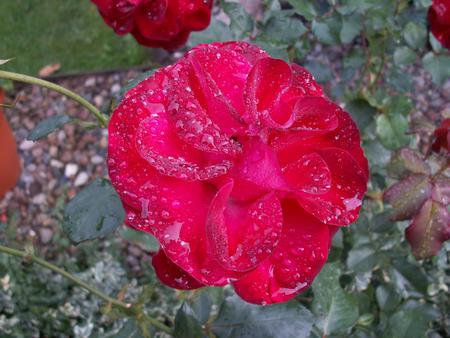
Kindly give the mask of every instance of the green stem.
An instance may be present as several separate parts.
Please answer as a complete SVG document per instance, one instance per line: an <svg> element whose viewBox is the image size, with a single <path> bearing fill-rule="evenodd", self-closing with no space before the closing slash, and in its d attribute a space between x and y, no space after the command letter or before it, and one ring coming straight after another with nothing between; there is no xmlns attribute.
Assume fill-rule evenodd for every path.
<svg viewBox="0 0 450 338"><path fill-rule="evenodd" d="M63 87L48 81L33 77L21 74L10 72L4 71L0 71L0 78L31 84L38 85L49 89L57 92L77 102L86 108L95 116L99 123L101 127L106 127L108 122L106 117L93 105L88 101L82 97L75 93Z"/></svg>
<svg viewBox="0 0 450 338"><path fill-rule="evenodd" d="M136 311L133 311L132 304L126 303L108 296L99 290L89 285L80 279L53 264L48 262L43 259L25 252L1 245L0 246L0 253L2 253L17 257L23 258L35 263L55 272L68 279L77 285L95 295L109 304L121 309L126 313L137 315ZM144 315L145 320L152 324L155 327L160 330L169 334L173 334L172 329L154 318Z"/></svg>

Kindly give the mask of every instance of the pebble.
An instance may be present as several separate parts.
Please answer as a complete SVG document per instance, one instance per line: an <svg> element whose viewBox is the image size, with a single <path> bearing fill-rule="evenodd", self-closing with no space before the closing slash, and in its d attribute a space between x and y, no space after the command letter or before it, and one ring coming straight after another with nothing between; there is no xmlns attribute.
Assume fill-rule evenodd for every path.
<svg viewBox="0 0 450 338"><path fill-rule="evenodd" d="M38 205L45 203L45 202L47 198L45 193L41 193L37 195L35 195L32 199L32 203Z"/></svg>
<svg viewBox="0 0 450 338"><path fill-rule="evenodd" d="M77 187L84 185L88 182L89 178L89 175L85 172L84 171L79 173L74 182L74 186Z"/></svg>
<svg viewBox="0 0 450 338"><path fill-rule="evenodd" d="M104 158L103 157L98 155L93 155L95 156L91 157L91 163L95 165L96 165L100 164L104 162Z"/></svg>
<svg viewBox="0 0 450 338"><path fill-rule="evenodd" d="M27 140L23 140L20 144L19 148L20 150L25 151L29 150L34 147L35 142Z"/></svg>
<svg viewBox="0 0 450 338"><path fill-rule="evenodd" d="M65 176L69 178L75 176L75 175L78 171L78 165L74 163L68 163L65 168Z"/></svg>
<svg viewBox="0 0 450 338"><path fill-rule="evenodd" d="M41 228L37 231L39 231L39 235L40 239L43 244L49 244L53 236L53 232L51 229L47 228Z"/></svg>
<svg viewBox="0 0 450 338"><path fill-rule="evenodd" d="M64 167L64 164L58 160L54 159L53 158L50 162L50 164L51 166L59 169Z"/></svg>

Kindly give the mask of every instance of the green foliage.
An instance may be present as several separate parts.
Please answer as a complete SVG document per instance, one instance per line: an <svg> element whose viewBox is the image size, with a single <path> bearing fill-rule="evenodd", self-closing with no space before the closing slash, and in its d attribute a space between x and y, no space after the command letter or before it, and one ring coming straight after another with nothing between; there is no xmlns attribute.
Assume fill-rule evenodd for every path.
<svg viewBox="0 0 450 338"><path fill-rule="evenodd" d="M53 116L43 121L39 122L37 126L30 132L28 136L28 140L36 141L48 135L54 131L60 128L71 121L70 117L66 115L59 115L57 116Z"/></svg>
<svg viewBox="0 0 450 338"><path fill-rule="evenodd" d="M125 214L119 197L109 181L102 179L97 179L72 199L66 206L64 218L62 225L63 230L73 243L77 244L84 241L107 235L123 224Z"/></svg>
<svg viewBox="0 0 450 338"><path fill-rule="evenodd" d="M145 64L149 64L148 55L145 49L136 44L131 36L118 37L102 20L95 6L89 1L31 0L17 0L13 1L0 1L0 34L1 38L0 49L0 59L13 58L15 60L5 65L3 69L37 76L38 71L46 65L60 63L62 73L71 73L83 71L106 70L122 67L127 67Z"/></svg>
<svg viewBox="0 0 450 338"><path fill-rule="evenodd" d="M297 302L291 302L261 307L244 302L238 296L233 296L227 298L221 307L218 317L212 325L212 329L215 335L219 338L242 338L249 337L270 338L274 337L293 338L305 338L309 336L312 326L313 317L307 309Z"/></svg>

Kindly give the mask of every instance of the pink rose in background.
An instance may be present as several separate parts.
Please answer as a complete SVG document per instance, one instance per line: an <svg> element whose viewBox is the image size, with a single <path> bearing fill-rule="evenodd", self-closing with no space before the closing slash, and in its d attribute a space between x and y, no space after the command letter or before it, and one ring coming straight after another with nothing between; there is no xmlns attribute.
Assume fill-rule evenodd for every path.
<svg viewBox="0 0 450 338"><path fill-rule="evenodd" d="M445 48L450 49L450 0L433 0L432 6L430 8L428 14L428 18L432 32L435 37Z"/></svg>
<svg viewBox="0 0 450 338"><path fill-rule="evenodd" d="M117 34L122 35L131 33L140 44L150 47L159 47L170 50L176 49L184 44L187 40L191 31L197 31L205 29L209 25L211 16L212 0L91 0L97 7L104 20Z"/></svg>

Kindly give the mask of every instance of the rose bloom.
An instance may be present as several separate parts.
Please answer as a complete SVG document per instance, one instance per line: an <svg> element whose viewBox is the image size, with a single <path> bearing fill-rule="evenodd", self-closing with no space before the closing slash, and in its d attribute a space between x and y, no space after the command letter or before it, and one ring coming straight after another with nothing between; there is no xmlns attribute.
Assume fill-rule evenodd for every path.
<svg viewBox="0 0 450 338"><path fill-rule="evenodd" d="M450 49L450 0L433 0L432 6L430 8L428 14L428 19L430 26L432 32L435 37L445 48Z"/></svg>
<svg viewBox="0 0 450 338"><path fill-rule="evenodd" d="M448 118L443 120L440 124L435 130L432 136L433 140L432 146L432 150L438 153L441 151L446 152L450 152L450 118Z"/></svg>
<svg viewBox="0 0 450 338"><path fill-rule="evenodd" d="M109 174L127 212L126 223L135 229L151 233L159 240L161 248L152 261L158 277L166 285L180 289L195 289L206 285L221 286L231 283L239 296L250 303L265 304L285 301L309 287L327 260L332 238L340 226L348 225L357 219L368 178L368 164L360 145L359 131L348 113L326 98L310 73L302 67L272 58L258 47L242 42L226 42L197 46L172 65L161 69L129 91L112 116L109 127Z"/></svg>
<svg viewBox="0 0 450 338"><path fill-rule="evenodd" d="M150 47L160 47L165 49L172 50L181 46L186 42L191 31L203 30L209 25L211 16L212 0L90 0L97 6L100 13L107 24L114 29L115 32L120 35L131 33L140 44Z"/></svg>

